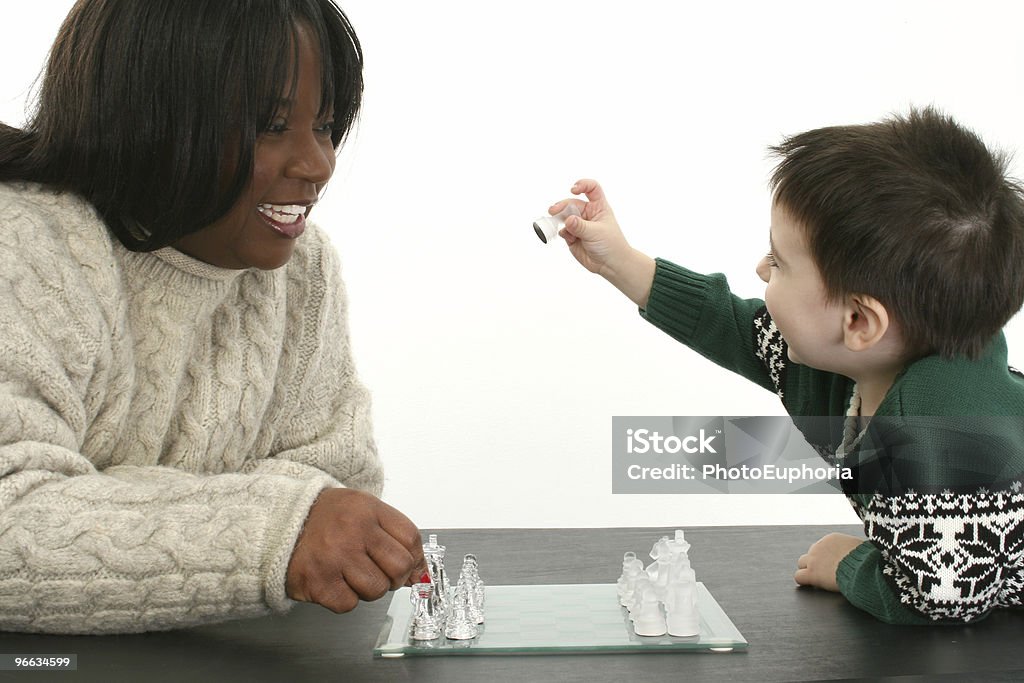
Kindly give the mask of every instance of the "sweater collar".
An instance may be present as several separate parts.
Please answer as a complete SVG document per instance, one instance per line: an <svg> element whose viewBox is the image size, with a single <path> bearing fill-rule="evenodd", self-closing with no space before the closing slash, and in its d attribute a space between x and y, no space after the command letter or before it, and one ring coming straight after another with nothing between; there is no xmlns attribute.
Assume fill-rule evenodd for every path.
<svg viewBox="0 0 1024 683"><path fill-rule="evenodd" d="M896 377L875 415L902 415L923 410L922 414L932 414L932 410L946 405L950 398L969 387L986 386L996 386L1008 373L1008 349L1004 334L1000 331L993 338L978 359L972 361L963 356L947 359L934 355L927 356L911 363ZM917 396L915 402L921 405L910 406L904 405L904 388L912 384L916 386L918 394L925 389L932 392L945 391L948 396Z"/></svg>
<svg viewBox="0 0 1024 683"><path fill-rule="evenodd" d="M179 271L199 278L216 282L231 282L246 271L245 270L221 268L196 259L172 247L168 247L152 252L154 256Z"/></svg>

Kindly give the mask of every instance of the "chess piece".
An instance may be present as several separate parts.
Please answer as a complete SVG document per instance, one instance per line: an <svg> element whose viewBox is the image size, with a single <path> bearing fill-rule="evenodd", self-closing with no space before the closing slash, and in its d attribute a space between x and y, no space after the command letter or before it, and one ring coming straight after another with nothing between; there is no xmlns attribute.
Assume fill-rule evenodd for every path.
<svg viewBox="0 0 1024 683"><path fill-rule="evenodd" d="M649 554L654 561L646 568L646 572L655 587L660 601L664 598L664 594L668 578L668 568L671 557L671 547L668 536L662 536L654 546Z"/></svg>
<svg viewBox="0 0 1024 683"><path fill-rule="evenodd" d="M452 611L447 620L445 628L445 635L448 639L457 640L467 640L475 638L478 634L477 623L470 617L468 607L468 594L463 592L464 585L461 581L456 588L451 607Z"/></svg>
<svg viewBox="0 0 1024 683"><path fill-rule="evenodd" d="M652 587L646 587L640 599L640 606L633 620L634 632L640 636L660 636L665 634L667 630L666 621L662 611L660 603Z"/></svg>
<svg viewBox="0 0 1024 683"><path fill-rule="evenodd" d="M427 564L430 580L434 587L432 599L435 605L435 611L439 613L442 623L448 613L450 585L444 568L445 546L437 544L437 535L429 534L428 543L423 545L423 551Z"/></svg>
<svg viewBox="0 0 1024 683"><path fill-rule="evenodd" d="M686 555L690 547L690 543L685 540L684 534L683 530L675 530L675 535L673 540L669 541L668 545L672 554L681 554Z"/></svg>
<svg viewBox="0 0 1024 683"><path fill-rule="evenodd" d="M630 603L626 605L627 609L630 614L630 620L634 621L640 610L644 594L652 590L652 583L646 573L641 572L638 577L634 587L634 591Z"/></svg>
<svg viewBox="0 0 1024 683"><path fill-rule="evenodd" d="M430 583L418 583L413 585L410 597L413 606L413 618L411 630L411 636L413 640L429 641L439 638L441 634L443 620L436 610L436 604L432 599L434 591L434 585Z"/></svg>
<svg viewBox="0 0 1024 683"><path fill-rule="evenodd" d="M683 530L676 530L673 539L663 535L651 549L650 556L654 561L645 568L633 553L625 553L623 560L623 570L617 583L619 602L629 611L629 618L637 635L650 636L668 634L683 637L700 635L700 617L697 605L697 587L695 574L688 557L689 544L685 539Z"/></svg>
<svg viewBox="0 0 1024 683"><path fill-rule="evenodd" d="M669 582L672 565L672 556L666 553L661 555L653 565L654 570L651 574L655 593L660 601L664 602Z"/></svg>
<svg viewBox="0 0 1024 683"><path fill-rule="evenodd" d="M638 580L644 572L643 563L634 556L627 564L624 560L624 572L618 583L618 592L620 600L620 605L627 607L632 604Z"/></svg>
<svg viewBox="0 0 1024 683"><path fill-rule="evenodd" d="M479 575L477 559L474 554L467 554L464 558L456 590L461 592L466 602L467 616L476 624L484 623L484 584Z"/></svg>
<svg viewBox="0 0 1024 683"><path fill-rule="evenodd" d="M668 536L662 536L657 543L653 546L649 556L656 561L663 556L667 556L671 554L671 547Z"/></svg>
<svg viewBox="0 0 1024 683"><path fill-rule="evenodd" d="M667 615L667 629L669 634L673 636L694 636L700 634L699 614L696 602L696 580L694 571L690 569L683 569L678 572L678 576L669 584L665 604Z"/></svg>
<svg viewBox="0 0 1024 683"><path fill-rule="evenodd" d="M624 554L622 566L622 571L617 581L618 591L619 596L621 597L627 578L628 570L632 565L632 561L636 559L636 555L635 552L629 551Z"/></svg>
<svg viewBox="0 0 1024 683"><path fill-rule="evenodd" d="M533 223L533 227L539 239L546 244L551 243L560 230L564 227L566 219L571 215L579 216L580 212L571 201L561 212L553 216L546 216L538 219Z"/></svg>

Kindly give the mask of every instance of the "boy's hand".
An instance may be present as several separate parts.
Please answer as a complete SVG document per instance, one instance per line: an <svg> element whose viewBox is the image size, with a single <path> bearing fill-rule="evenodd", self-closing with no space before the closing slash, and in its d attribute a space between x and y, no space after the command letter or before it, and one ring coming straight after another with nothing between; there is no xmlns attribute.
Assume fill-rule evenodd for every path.
<svg viewBox="0 0 1024 683"><path fill-rule="evenodd" d="M621 260L630 249L599 184L595 180L581 179L572 187L571 192L576 195L585 194L589 201L585 202L577 199L568 199L560 201L549 208L549 213L554 216L570 204L574 204L581 213L581 217L569 217L564 228L558 233L565 239L574 257L590 272L604 275L604 271L610 261Z"/></svg>
<svg viewBox="0 0 1024 683"><path fill-rule="evenodd" d="M566 241L573 256L589 271L600 275L609 281L640 307L645 307L655 272L655 263L651 258L632 248L626 240L605 197L604 193L597 181L590 179L581 179L570 189L573 194L585 194L589 201L574 199L562 200L549 208L549 213L554 216L571 203L580 211L581 216L570 216L559 234Z"/></svg>
<svg viewBox="0 0 1024 683"><path fill-rule="evenodd" d="M826 590L838 592L839 590L836 579L837 568L842 559L854 549L860 545L864 540L853 536L837 533L830 533L811 545L807 553L798 558L798 569L794 576L796 582L801 585L815 586Z"/></svg>

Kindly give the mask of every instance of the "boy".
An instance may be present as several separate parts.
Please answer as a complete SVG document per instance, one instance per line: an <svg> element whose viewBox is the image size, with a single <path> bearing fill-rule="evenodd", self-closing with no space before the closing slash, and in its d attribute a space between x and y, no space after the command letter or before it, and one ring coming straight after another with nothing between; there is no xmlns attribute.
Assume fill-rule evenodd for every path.
<svg viewBox="0 0 1024 683"><path fill-rule="evenodd" d="M978 620L997 607L1020 606L1024 590L1024 376L1009 367L1002 327L1024 304L1024 200L1021 189L1005 177L1005 160L991 153L977 136L931 108L867 125L824 128L793 136L771 150L782 159L772 175L773 202L769 252L756 267L766 286L764 302L733 297L723 275L700 275L660 259L656 261L628 246L598 183L582 179L571 189L590 201L570 199L551 206L552 215L574 201L583 215L569 218L561 233L575 258L590 271L602 275L639 306L642 317L716 363L776 392L811 444L828 460L851 467L856 480L843 488L865 526L867 541L841 534L827 534L797 560L796 583L842 592L850 602L888 623L963 623ZM839 429L816 428L808 416L842 417Z"/></svg>

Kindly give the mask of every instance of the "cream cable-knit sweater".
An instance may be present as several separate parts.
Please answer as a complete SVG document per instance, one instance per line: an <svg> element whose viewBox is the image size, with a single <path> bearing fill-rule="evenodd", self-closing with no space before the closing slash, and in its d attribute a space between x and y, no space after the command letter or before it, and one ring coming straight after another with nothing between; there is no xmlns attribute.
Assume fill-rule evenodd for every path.
<svg viewBox="0 0 1024 683"><path fill-rule="evenodd" d="M288 265L275 271L218 269L168 248L154 253L131 253L113 239L90 205L71 195L56 195L38 186L0 185L0 630L72 633L139 632L284 611L293 604L285 594L285 576L292 549L312 503L324 488L343 485L380 493L383 476L371 434L368 396L357 380L350 356L344 294L336 255L322 232L310 225Z"/></svg>

